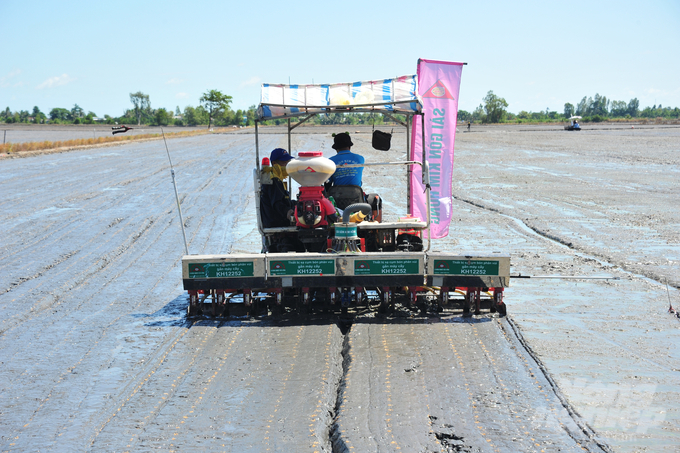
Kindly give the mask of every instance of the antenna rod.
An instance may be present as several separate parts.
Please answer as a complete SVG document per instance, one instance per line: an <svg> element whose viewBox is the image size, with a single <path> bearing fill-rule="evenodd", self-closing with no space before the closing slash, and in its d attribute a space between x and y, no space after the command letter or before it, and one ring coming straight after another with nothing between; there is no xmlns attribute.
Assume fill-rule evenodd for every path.
<svg viewBox="0 0 680 453"><path fill-rule="evenodd" d="M182 232L184 243L185 251L185 255L189 255L187 241L185 231L183 218L182 214L180 201L177 189L175 174L168 147L166 139L162 126L161 129L170 165L171 171L172 180L175 193L179 216L180 220L180 224Z"/></svg>

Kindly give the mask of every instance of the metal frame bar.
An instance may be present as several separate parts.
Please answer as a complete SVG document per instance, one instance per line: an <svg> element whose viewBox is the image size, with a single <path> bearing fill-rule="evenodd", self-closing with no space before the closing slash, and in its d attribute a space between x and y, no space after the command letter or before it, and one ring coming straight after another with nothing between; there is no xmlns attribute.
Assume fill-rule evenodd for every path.
<svg viewBox="0 0 680 453"><path fill-rule="evenodd" d="M431 241L431 232L430 228L431 222L431 201L430 186L429 181L425 181L425 173L421 171L423 182L426 186L426 197L427 219L427 237L428 235L427 247L424 252L430 251ZM423 163L421 169L424 169L427 163L426 161L425 142L425 117L424 113L421 117L421 126L422 130L421 135L422 142L421 146L422 154L422 161Z"/></svg>
<svg viewBox="0 0 680 453"><path fill-rule="evenodd" d="M260 166L259 151L259 137L258 128L259 120L255 119L255 140L256 160L256 167L259 175L260 170L261 170Z"/></svg>
<svg viewBox="0 0 680 453"><path fill-rule="evenodd" d="M376 111L375 106L382 106L417 103L421 108L422 106L418 99L411 99L407 100L392 101L381 103L346 105L325 105L315 106L311 105L299 106L284 104L261 103L260 106L278 107L286 109L296 108L300 110L299 112L286 112L282 115L269 117L264 117L258 118L262 121L311 115L334 113L367 113ZM416 112L410 110L405 110L387 111L387 113L395 113L409 115L421 114L423 112ZM310 109L315 110L321 110L316 112L309 112Z"/></svg>
<svg viewBox="0 0 680 453"><path fill-rule="evenodd" d="M411 182L412 168L410 165L407 170L407 212L410 216L411 212ZM412 116L407 117L406 138L407 159L411 159L410 140L410 136L411 122Z"/></svg>
<svg viewBox="0 0 680 453"><path fill-rule="evenodd" d="M431 216L431 208L430 187L423 170L427 164L425 149L425 133L421 134L422 142L422 154L421 161L385 162L380 163L350 164L339 166L348 168L353 167L375 166L408 165L407 178L407 212L411 214L411 178L413 165L420 165L423 182L426 186L427 215L426 226L428 237L426 252L430 250L431 244L430 234ZM257 174L261 171L259 152L259 122L283 118L287 118L288 151L292 154L292 131L315 116L329 112L300 112L300 114L287 115L282 117L273 117L265 119L255 119L256 161ZM416 115L421 116L421 128L425 131L425 116L423 112L404 111L396 113L407 115L405 124L393 116L394 112L385 112L373 109L364 111L356 111L343 107L341 113L372 113L379 112L406 128L406 146L407 158L410 158L411 149L410 145L412 118ZM295 124L291 124L291 118L306 115L307 117ZM398 103L415 102L412 100L407 101L398 101L372 105L388 105ZM262 104L260 105L280 106L286 108L291 106L270 104ZM254 186L255 196L259 196L259 189ZM289 176L288 186L290 189L292 182ZM257 215L259 216L259 209Z"/></svg>
<svg viewBox="0 0 680 453"><path fill-rule="evenodd" d="M397 123L403 126L408 128L408 122L406 123L403 122L397 118L391 115L390 113L386 112L379 112L391 119Z"/></svg>
<svg viewBox="0 0 680 453"><path fill-rule="evenodd" d="M313 113L311 114L309 114L309 116L297 122L295 125L289 126L290 127L289 132L298 127L310 119L318 115L319 114Z"/></svg>

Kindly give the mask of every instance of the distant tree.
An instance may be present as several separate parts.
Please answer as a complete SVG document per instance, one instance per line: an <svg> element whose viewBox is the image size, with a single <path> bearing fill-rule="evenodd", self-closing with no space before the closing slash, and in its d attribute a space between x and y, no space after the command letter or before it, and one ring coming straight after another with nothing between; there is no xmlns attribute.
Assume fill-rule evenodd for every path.
<svg viewBox="0 0 680 453"><path fill-rule="evenodd" d="M472 116L471 113L461 109L458 110L458 115L457 117L459 121L466 122L470 120L471 120Z"/></svg>
<svg viewBox="0 0 680 453"><path fill-rule="evenodd" d="M134 108L134 112L137 119L137 124L141 126L141 121L142 115L149 114L150 110L150 104L149 95L145 94L140 91L134 93L130 93L130 100L133 104Z"/></svg>
<svg viewBox="0 0 680 453"><path fill-rule="evenodd" d="M574 105L573 105L570 103L565 103L564 106L564 117L567 118L574 116Z"/></svg>
<svg viewBox="0 0 680 453"><path fill-rule="evenodd" d="M595 97L589 106L589 115L597 115L605 117L608 116L609 112L610 101L604 96L600 96L597 92Z"/></svg>
<svg viewBox="0 0 680 453"><path fill-rule="evenodd" d="M475 121L483 121L485 117L484 113L484 109L481 103L473 112L472 115L472 120Z"/></svg>
<svg viewBox="0 0 680 453"><path fill-rule="evenodd" d="M154 118L154 124L160 126L165 126L169 124L171 119L172 114L163 108L160 108L155 111Z"/></svg>
<svg viewBox="0 0 680 453"><path fill-rule="evenodd" d="M637 117L639 114L639 100L636 98L634 98L629 101L627 108L627 114L631 116L632 117Z"/></svg>
<svg viewBox="0 0 680 453"><path fill-rule="evenodd" d="M88 112L84 117L82 121L85 124L93 124L95 123L94 118L97 117L96 113L92 112L93 111L88 111Z"/></svg>
<svg viewBox="0 0 680 453"><path fill-rule="evenodd" d="M33 122L37 124L39 124L43 123L46 118L45 114L42 112L40 110L37 106L34 106L31 116L33 117Z"/></svg>
<svg viewBox="0 0 680 453"><path fill-rule="evenodd" d="M611 101L611 109L610 113L612 117L625 117L628 113L628 109L626 101Z"/></svg>
<svg viewBox="0 0 680 453"><path fill-rule="evenodd" d="M208 114L209 123L208 128L212 127L212 120L218 115L229 108L229 105L232 101L232 97L224 94L217 90L210 90L203 94L199 101Z"/></svg>
<svg viewBox="0 0 680 453"><path fill-rule="evenodd" d="M71 113L69 110L62 108L53 108L50 112L49 116L51 120L67 121L71 119Z"/></svg>
<svg viewBox="0 0 680 453"><path fill-rule="evenodd" d="M200 106L196 108L189 106L187 106L184 111L184 123L189 126L196 126L205 123L203 116L204 116L205 110Z"/></svg>
<svg viewBox="0 0 680 453"><path fill-rule="evenodd" d="M505 99L497 96L490 90L484 98L484 105L485 117L482 122L491 123L501 123L504 118L508 104Z"/></svg>
<svg viewBox="0 0 680 453"><path fill-rule="evenodd" d="M74 106L71 110L71 117L75 119L76 118L81 118L84 116L84 112L82 108L77 104L74 104Z"/></svg>
<svg viewBox="0 0 680 453"><path fill-rule="evenodd" d="M580 102L577 105L575 113L578 115L582 116L586 116L588 112L587 113L589 104L588 99L588 98L584 96Z"/></svg>

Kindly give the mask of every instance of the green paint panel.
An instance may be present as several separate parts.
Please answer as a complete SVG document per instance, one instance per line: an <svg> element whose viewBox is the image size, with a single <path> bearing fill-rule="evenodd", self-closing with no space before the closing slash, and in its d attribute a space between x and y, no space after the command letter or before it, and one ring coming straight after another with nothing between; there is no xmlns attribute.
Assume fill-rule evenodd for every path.
<svg viewBox="0 0 680 453"><path fill-rule="evenodd" d="M323 260L309 260L300 259L296 260L274 260L269 262L269 271L270 275L335 275L335 260L331 259Z"/></svg>
<svg viewBox="0 0 680 453"><path fill-rule="evenodd" d="M419 274L419 260L411 259L383 259L379 260L354 260L354 275L406 275Z"/></svg>
<svg viewBox="0 0 680 453"><path fill-rule="evenodd" d="M222 262L218 263L188 263L189 274L189 278L217 278L240 277L252 277L254 274L254 262Z"/></svg>
<svg viewBox="0 0 680 453"><path fill-rule="evenodd" d="M438 275L499 275L499 261L465 260L434 260L434 274Z"/></svg>

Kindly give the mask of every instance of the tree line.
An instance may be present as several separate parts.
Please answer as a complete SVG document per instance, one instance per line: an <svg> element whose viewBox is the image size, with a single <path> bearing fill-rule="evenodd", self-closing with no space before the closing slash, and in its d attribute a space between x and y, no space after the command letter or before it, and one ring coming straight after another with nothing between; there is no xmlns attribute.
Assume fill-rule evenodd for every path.
<svg viewBox="0 0 680 453"><path fill-rule="evenodd" d="M86 112L77 103L71 109L61 108L54 108L46 115L36 105L32 112L24 111L13 112L7 107L4 111L0 111L0 122L8 123L63 124L130 124L158 126L195 126L204 125L210 126L253 125L256 118L256 106L252 106L245 110L233 110L229 107L233 98L217 90L208 90L200 97L198 106L187 106L181 111L178 105L175 110L160 108L152 108L149 95L142 92L130 93L131 108L125 110L124 114L118 117L106 115L99 117L92 111ZM381 125L385 122L383 115L372 113L347 114L341 112L315 116L309 123L322 125L333 124L354 125L358 124ZM273 125L286 124L286 119L263 121L263 125ZM394 115L398 120L405 121L404 115ZM298 122L300 118L292 118L292 122Z"/></svg>
<svg viewBox="0 0 680 453"><path fill-rule="evenodd" d="M208 90L200 97L198 107L187 106L181 111L178 105L175 110L162 108L152 108L149 95L141 92L130 93L132 108L126 109L123 115L116 117L105 115L101 118L91 111L87 112L76 103L71 109L61 108L52 108L48 114L43 113L36 105L31 112L24 110L12 112L9 107L0 111L0 122L8 123L63 124L143 124L159 126L224 126L253 125L256 118L256 106L252 106L245 110L231 110L230 105L233 98L217 90ZM572 116L581 116L584 122L596 122L611 119L657 118L672 119L680 118L680 108L664 107L660 104L640 109L640 101L636 97L628 101L613 101L596 93L594 97L584 96L578 104L564 103L564 112L552 111L547 108L538 112L521 111L515 114L507 110L508 104L505 99L489 91L479 106L472 113L459 109L458 120L465 122L499 123L504 122L538 122L561 121ZM315 124L380 125L386 121L383 115L371 113L354 114L333 113L314 117L310 122ZM263 124L285 124L287 119L268 120ZM397 119L404 120L399 114Z"/></svg>
<svg viewBox="0 0 680 453"><path fill-rule="evenodd" d="M150 95L140 92L130 93L130 100L132 108L126 109L122 116L115 117L108 115L100 117L94 112L85 110L76 103L71 109L61 108L54 108L47 114L42 112L36 105L31 112L24 110L12 112L8 106L5 110L0 110L0 122L8 123L61 124L141 124L157 126L194 126L205 125L209 126L252 125L256 117L256 107L252 106L247 110L239 109L235 111L230 108L232 98L217 90L209 90L199 98L199 106L186 106L182 111L178 105L174 110L163 108L155 108L151 106Z"/></svg>
<svg viewBox="0 0 680 453"><path fill-rule="evenodd" d="M658 118L671 119L680 119L680 108L664 107L660 104L640 109L640 102L636 97L628 101L613 101L604 96L597 94L593 97L584 96L578 104L565 103L563 112L551 111L547 107L544 111L534 112L521 111L515 114L507 111L508 104L506 100L489 91L479 106L472 113L459 109L458 116L459 121L469 121L487 123L516 122L538 122L563 121L573 116L581 116L584 122L599 122L611 119Z"/></svg>

